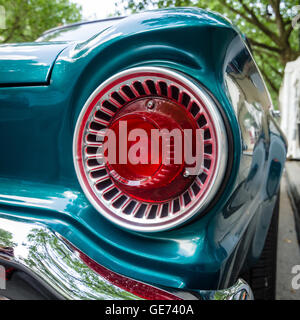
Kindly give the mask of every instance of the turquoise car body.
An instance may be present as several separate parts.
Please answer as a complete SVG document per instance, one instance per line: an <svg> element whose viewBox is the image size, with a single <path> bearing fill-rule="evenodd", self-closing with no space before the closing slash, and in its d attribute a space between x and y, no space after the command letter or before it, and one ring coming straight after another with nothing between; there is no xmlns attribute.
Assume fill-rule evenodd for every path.
<svg viewBox="0 0 300 320"><path fill-rule="evenodd" d="M5 45L0 46L0 209L0 218L4 218L40 224L58 233L96 262L120 274L163 288L172 288L194 291L228 288L234 283L241 272L254 264L261 254L279 189L279 184L285 162L286 144L283 136L267 109L262 108L260 121L253 154L247 154L243 134L243 125L235 109L226 78L232 47L236 43L242 53L235 61L237 71L244 60L253 60L242 35L231 23L219 15L198 9L187 8L151 11L121 19L108 21L90 39L63 41L39 41L34 43ZM100 84L113 75L129 67L156 66L174 69L188 75L205 87L217 102L229 126L231 159L226 176L226 180L217 198L205 212L178 228L158 233L146 234L125 230L108 221L94 209L85 196L78 182L74 168L72 149L73 134L78 116L87 99ZM266 95L262 80L253 78L253 82L258 81L257 90Z"/></svg>

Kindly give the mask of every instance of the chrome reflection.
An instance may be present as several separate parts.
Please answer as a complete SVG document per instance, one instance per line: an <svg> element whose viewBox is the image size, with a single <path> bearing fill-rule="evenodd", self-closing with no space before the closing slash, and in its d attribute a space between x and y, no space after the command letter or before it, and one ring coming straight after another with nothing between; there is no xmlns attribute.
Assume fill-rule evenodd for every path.
<svg viewBox="0 0 300 320"><path fill-rule="evenodd" d="M58 294L58 298L74 300L140 300L141 298L125 290L118 287L102 277L86 264L82 258L85 255L76 249L59 235L38 224L25 223L8 219L0 218L0 264L8 262L13 264L16 268L19 267L29 275L38 281L42 285L51 289ZM163 291L167 295L173 296L175 299L202 300L245 300L254 299L250 288L243 280L239 280L234 286L226 290L212 291L188 291L169 288ZM5 291L0 293L5 297ZM152 286L148 285L148 290ZM129 282L132 279L127 278Z"/></svg>
<svg viewBox="0 0 300 320"><path fill-rule="evenodd" d="M140 298L124 290L117 287L104 279L86 265L79 257L77 253L55 234L42 226L13 221L0 218L0 265L2 260L9 261L26 268L31 275L33 275L52 287L55 291L65 299L80 300L136 300Z"/></svg>
<svg viewBox="0 0 300 320"><path fill-rule="evenodd" d="M259 138L263 136L267 143L269 142L269 135L267 121L267 115L272 107L272 102L263 80L257 67L250 53L247 49L243 41L238 37L236 37L227 50L225 80L229 98L231 99L232 105L236 113L240 126L241 133L243 141L243 152L247 155L252 155L255 146Z"/></svg>
<svg viewBox="0 0 300 320"><path fill-rule="evenodd" d="M248 284L247 284L244 280L240 279L236 282L237 283L228 289L212 291L200 291L203 300L252 300L254 299L252 291Z"/></svg>

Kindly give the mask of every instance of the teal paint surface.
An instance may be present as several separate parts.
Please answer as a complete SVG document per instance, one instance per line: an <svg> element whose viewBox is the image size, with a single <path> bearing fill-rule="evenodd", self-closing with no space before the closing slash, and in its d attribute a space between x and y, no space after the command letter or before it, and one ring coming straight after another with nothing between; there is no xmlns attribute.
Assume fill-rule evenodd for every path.
<svg viewBox="0 0 300 320"><path fill-rule="evenodd" d="M30 43L25 44L12 44L0 45L0 85L15 84L46 84L49 79L51 70L56 58L61 51L66 47L65 43Z"/></svg>
<svg viewBox="0 0 300 320"><path fill-rule="evenodd" d="M225 58L229 45L241 36L236 29L220 16L197 9L171 9L144 13L126 18L84 42L70 44L56 59L48 86L11 87L0 88L0 177L0 216L9 216L28 221L38 221L58 232L97 262L115 271L133 278L162 286L199 290L214 289L229 286L234 281L233 266L243 265L245 258L244 249L254 248L251 258L256 259L262 249L257 246L266 235L266 228L260 229L261 223L268 224L276 198L277 189L285 159L285 146L279 132L270 126L270 141L263 136L259 137L257 144L262 146L266 156L257 164L261 171L259 188L253 183L242 148L240 125L227 94L224 80ZM166 67L181 71L206 87L217 100L230 124L233 138L233 164L226 187L216 204L207 212L179 228L161 233L151 234L134 233L115 226L100 215L86 199L78 183L73 164L72 145L74 128L80 111L90 94L106 79L116 73L131 67L148 65ZM35 79L45 79L45 69L33 71ZM48 68L59 51L57 47L48 63ZM280 167L272 162L274 158L279 159ZM248 178L247 190L243 187ZM28 66L24 58L24 68Z"/></svg>

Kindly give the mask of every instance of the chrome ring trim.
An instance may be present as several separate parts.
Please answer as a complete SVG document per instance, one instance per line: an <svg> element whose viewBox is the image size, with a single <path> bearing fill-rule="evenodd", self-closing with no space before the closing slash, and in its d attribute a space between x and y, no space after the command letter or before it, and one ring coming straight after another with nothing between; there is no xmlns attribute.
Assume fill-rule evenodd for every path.
<svg viewBox="0 0 300 320"><path fill-rule="evenodd" d="M157 67L138 67L123 71L113 76L100 85L87 100L77 120L73 142L73 156L75 169L80 184L86 196L96 210L109 220L121 227L135 231L146 232L158 232L172 229L180 225L189 220L197 214L203 211L211 202L219 189L224 177L227 165L228 153L228 142L225 128L222 117L213 99L193 80L180 72L169 69ZM83 118L90 105L101 91L110 84L122 77L135 73L146 73L148 72L157 73L175 78L189 87L192 92L202 100L206 107L211 118L215 130L218 148L217 158L214 175L207 190L199 203L194 205L188 213L181 216L176 216L174 219L167 223L161 220L157 221L145 223L138 220L131 216L125 218L119 215L113 210L107 211L101 208L87 189L80 172L77 155L78 153L77 146L80 126ZM101 192L99 197L102 197Z"/></svg>

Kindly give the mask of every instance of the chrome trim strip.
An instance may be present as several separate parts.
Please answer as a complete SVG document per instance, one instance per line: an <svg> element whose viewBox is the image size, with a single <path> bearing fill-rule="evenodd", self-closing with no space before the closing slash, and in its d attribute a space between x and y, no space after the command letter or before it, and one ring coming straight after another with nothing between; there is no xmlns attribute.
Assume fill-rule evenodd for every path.
<svg viewBox="0 0 300 320"><path fill-rule="evenodd" d="M58 234L39 224L23 222L10 219L0 218L0 264L8 264L23 271L35 279L47 290L60 298L71 300L140 300L141 298L125 290L118 287L101 276L87 265L82 259L79 251ZM226 290L214 291L187 291L175 289L159 289L147 284L139 283L155 290L159 290L176 299L197 300L250 300L254 298L251 289L243 280L239 280L234 286ZM5 290L0 290L0 296L5 297ZM135 281L127 278L130 281Z"/></svg>
<svg viewBox="0 0 300 320"><path fill-rule="evenodd" d="M138 296L118 287L98 274L85 263L80 256L80 252L78 251L58 234L53 232L40 224L27 223L8 219L0 218L0 265L8 264L16 269L20 269L38 281L44 287L52 292L55 292L57 296L70 300L139 300L142 299ZM148 289L152 287L155 290L166 291L147 285ZM5 290L0 290L0 295L5 295ZM166 292L167 296L171 294ZM127 278L128 281L132 279Z"/></svg>
<svg viewBox="0 0 300 320"><path fill-rule="evenodd" d="M238 279L238 281L231 287L227 289L212 291L200 291L200 295L201 295L203 300L254 300L253 292L252 291L249 285L242 279Z"/></svg>

